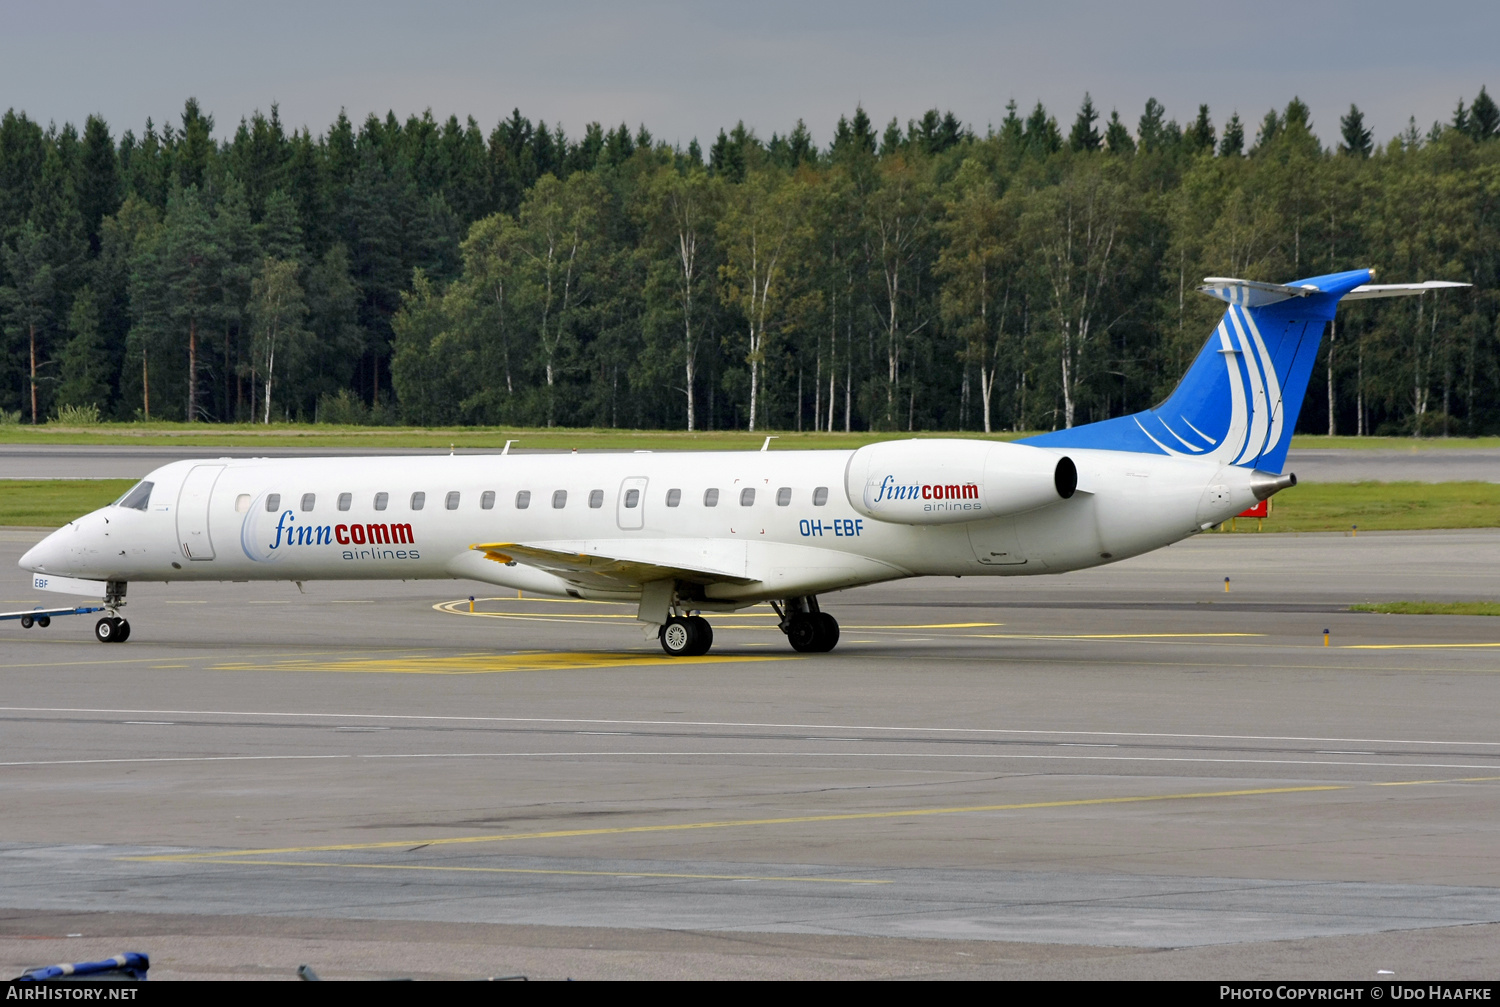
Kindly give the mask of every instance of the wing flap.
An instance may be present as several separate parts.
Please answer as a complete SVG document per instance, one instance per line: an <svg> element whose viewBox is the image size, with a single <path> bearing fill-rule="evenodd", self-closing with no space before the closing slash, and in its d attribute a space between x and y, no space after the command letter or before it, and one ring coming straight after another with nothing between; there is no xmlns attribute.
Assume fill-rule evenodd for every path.
<svg viewBox="0 0 1500 1007"><path fill-rule="evenodd" d="M476 544L469 547L498 563L520 563L538 568L579 586L618 590L668 578L704 584L716 583L751 584L755 579L746 576L743 547L733 549L715 540L654 540L648 543L598 542L494 543Z"/></svg>

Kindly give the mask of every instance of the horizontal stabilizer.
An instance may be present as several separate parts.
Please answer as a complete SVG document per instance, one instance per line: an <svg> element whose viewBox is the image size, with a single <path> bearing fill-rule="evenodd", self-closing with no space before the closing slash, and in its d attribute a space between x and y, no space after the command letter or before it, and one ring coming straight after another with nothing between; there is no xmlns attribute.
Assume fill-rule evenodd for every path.
<svg viewBox="0 0 1500 1007"><path fill-rule="evenodd" d="M724 582L750 584L755 579L745 576L743 548L736 565L731 557L709 555L723 545L709 540L654 540L644 550L641 543L561 542L541 544L505 543L476 544L470 547L499 563L515 562L538 568L580 586L617 590L663 579L675 579L703 583Z"/></svg>
<svg viewBox="0 0 1500 1007"><path fill-rule="evenodd" d="M1459 282L1431 280L1419 283L1403 284L1366 284L1355 288L1343 296L1344 301L1399 296L1413 296L1440 289L1472 287L1472 284Z"/></svg>
<svg viewBox="0 0 1500 1007"><path fill-rule="evenodd" d="M1295 286L1221 277L1206 277L1204 285L1197 288L1200 292L1232 304L1250 307L1272 304L1295 297L1307 297L1321 292L1316 286Z"/></svg>

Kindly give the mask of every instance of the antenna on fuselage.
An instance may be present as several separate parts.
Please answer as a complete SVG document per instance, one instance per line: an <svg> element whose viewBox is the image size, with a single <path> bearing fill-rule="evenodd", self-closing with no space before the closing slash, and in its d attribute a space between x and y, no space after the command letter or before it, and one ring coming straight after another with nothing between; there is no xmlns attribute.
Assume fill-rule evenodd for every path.
<svg viewBox="0 0 1500 1007"><path fill-rule="evenodd" d="M507 440L501 452L502 456L508 455L511 445L517 441L514 440Z"/></svg>
<svg viewBox="0 0 1500 1007"><path fill-rule="evenodd" d="M763 452L767 452L771 441L778 438L775 436L767 436L760 451Z"/></svg>

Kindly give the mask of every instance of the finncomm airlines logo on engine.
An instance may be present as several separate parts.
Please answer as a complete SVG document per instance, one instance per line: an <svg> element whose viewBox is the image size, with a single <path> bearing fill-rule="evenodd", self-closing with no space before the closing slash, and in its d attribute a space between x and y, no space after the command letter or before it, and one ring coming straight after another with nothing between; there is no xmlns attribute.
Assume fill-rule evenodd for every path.
<svg viewBox="0 0 1500 1007"><path fill-rule="evenodd" d="M964 510L969 511L981 510L979 486L974 482L948 483L907 482L887 473L880 481L869 480L864 494L866 506L873 510L908 510L918 505L925 512Z"/></svg>

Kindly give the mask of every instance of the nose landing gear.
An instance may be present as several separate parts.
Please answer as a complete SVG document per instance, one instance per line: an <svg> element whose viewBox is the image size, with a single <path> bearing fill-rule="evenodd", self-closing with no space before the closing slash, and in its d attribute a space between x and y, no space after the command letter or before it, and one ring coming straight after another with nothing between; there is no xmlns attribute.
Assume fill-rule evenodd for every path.
<svg viewBox="0 0 1500 1007"><path fill-rule="evenodd" d="M789 599L781 603L771 602L781 619L779 627L786 635L793 649L803 653L824 653L832 651L837 645L840 635L840 628L833 616L820 610L815 595Z"/></svg>
<svg viewBox="0 0 1500 1007"><path fill-rule="evenodd" d="M97 640L102 643L124 643L130 636L130 626L127 620L121 617L103 617L96 622L94 632Z"/></svg>
<svg viewBox="0 0 1500 1007"><path fill-rule="evenodd" d="M129 639L130 625L126 619L118 615L118 609L124 605L128 583L120 581L107 581L104 605L109 614L96 622L94 633L97 640L102 643L122 643Z"/></svg>

